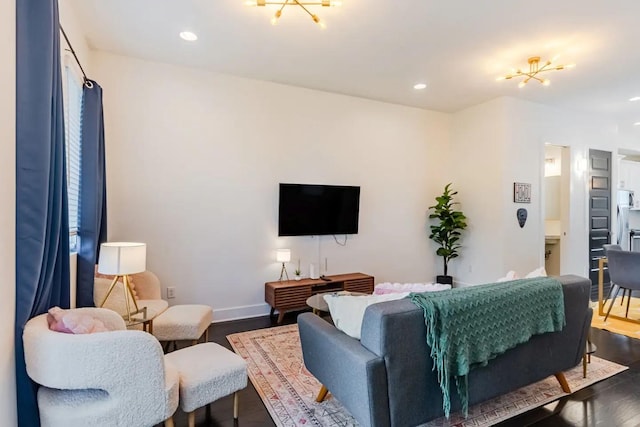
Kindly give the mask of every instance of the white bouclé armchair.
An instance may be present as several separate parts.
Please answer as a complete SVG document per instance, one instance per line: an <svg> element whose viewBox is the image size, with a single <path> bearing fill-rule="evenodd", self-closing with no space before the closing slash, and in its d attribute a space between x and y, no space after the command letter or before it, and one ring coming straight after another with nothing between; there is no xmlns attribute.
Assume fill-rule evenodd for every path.
<svg viewBox="0 0 640 427"><path fill-rule="evenodd" d="M179 379L177 370L166 363L160 343L151 335L143 331L126 330L124 320L113 310L94 308L81 308L73 311L94 317L102 321L109 331L86 334L71 334L49 330L46 313L28 321L23 332L24 349L27 372L31 379L42 386L38 389L38 403L42 426L90 426L94 427L105 426L152 426L166 420L166 426L173 426L171 417L178 405Z"/></svg>

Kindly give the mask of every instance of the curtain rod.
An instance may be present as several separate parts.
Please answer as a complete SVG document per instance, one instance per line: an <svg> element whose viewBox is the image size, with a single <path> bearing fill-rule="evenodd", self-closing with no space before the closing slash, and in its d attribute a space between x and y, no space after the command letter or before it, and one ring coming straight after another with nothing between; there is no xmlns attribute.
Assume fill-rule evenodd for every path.
<svg viewBox="0 0 640 427"><path fill-rule="evenodd" d="M93 88L93 83L89 80L80 62L74 49L69 40L61 24L59 27L70 50L83 75L84 80L84 84L89 88Z"/></svg>

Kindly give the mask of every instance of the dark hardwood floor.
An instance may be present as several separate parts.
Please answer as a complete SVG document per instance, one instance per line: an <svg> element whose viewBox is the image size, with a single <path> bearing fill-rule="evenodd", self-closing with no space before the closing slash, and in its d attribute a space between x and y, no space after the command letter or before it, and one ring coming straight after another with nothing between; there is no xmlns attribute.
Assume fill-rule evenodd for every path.
<svg viewBox="0 0 640 427"><path fill-rule="evenodd" d="M640 340L633 339L597 329L592 329L591 337L593 342L597 347L596 356L628 366L629 370L579 391L558 401L528 412L499 424L502 427L544 426L549 427L640 427ZM275 425L250 381L248 387L240 392L240 414L238 426L245 427L269 427ZM274 320L268 317L256 318L213 324L209 330L209 340L231 348L225 336L232 333L277 326ZM196 427L233 427L233 397L226 397L211 404L211 418L207 421L204 409L196 410ZM187 425L187 417L179 408L174 418L177 427ZM283 324L295 323L297 313L288 313L285 317Z"/></svg>

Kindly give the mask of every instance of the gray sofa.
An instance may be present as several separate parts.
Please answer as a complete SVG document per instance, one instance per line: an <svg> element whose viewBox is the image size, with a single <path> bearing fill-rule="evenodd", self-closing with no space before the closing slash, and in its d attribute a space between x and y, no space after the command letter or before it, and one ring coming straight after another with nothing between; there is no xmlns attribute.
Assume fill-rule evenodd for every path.
<svg viewBox="0 0 640 427"><path fill-rule="evenodd" d="M359 341L341 332L328 322L310 313L304 313L297 317L305 366L349 411L362 426L387 427L414 427L443 416L442 396L427 344L423 312L408 299L370 305L365 312ZM528 342L511 349L489 362L488 366L472 370L468 377L470 405L495 397L576 366L582 360L592 312L588 305L591 282L584 278L570 275L557 278L563 284L566 324L564 331L533 336ZM454 384L451 393L452 413L461 407Z"/></svg>

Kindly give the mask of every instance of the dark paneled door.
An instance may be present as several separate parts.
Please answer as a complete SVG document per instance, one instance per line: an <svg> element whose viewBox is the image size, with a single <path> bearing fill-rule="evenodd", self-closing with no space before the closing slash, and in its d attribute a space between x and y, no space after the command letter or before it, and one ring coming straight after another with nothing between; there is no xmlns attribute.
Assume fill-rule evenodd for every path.
<svg viewBox="0 0 640 427"><path fill-rule="evenodd" d="M589 182L590 186L589 197L589 260L590 272L589 276L592 282L591 301L597 301L598 269L598 259L604 256L603 245L610 243L611 225L611 152L590 149L589 154ZM609 283L608 271L605 271L605 286ZM605 296L609 288L604 288Z"/></svg>

